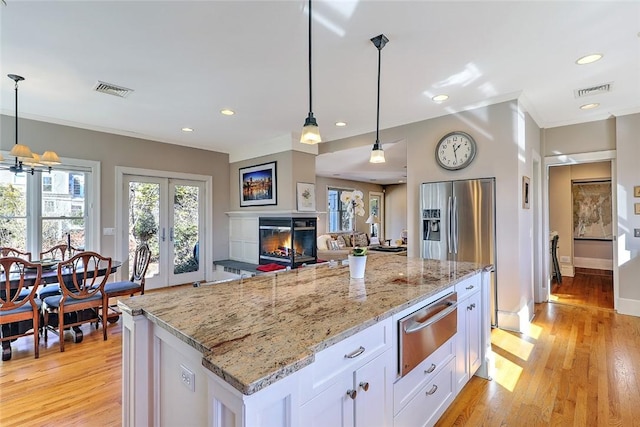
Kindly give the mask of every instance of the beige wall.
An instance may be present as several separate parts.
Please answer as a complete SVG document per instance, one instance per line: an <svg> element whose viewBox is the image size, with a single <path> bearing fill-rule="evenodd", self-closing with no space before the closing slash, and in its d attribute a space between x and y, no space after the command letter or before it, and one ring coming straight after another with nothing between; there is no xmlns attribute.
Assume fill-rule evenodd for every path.
<svg viewBox="0 0 640 427"><path fill-rule="evenodd" d="M400 239L402 231L408 229L407 210L407 184L393 184L385 187L385 235L383 238L392 240L391 243L394 244L395 240Z"/></svg>
<svg viewBox="0 0 640 427"><path fill-rule="evenodd" d="M207 237L213 238L213 259L228 258L228 223L225 213L229 208L228 194L229 182L229 170L228 155L220 153L141 139L53 124L20 118L20 141L26 143L37 152L41 152L46 148L53 148L62 157L98 161L101 165L100 231L106 227L116 227L116 185L115 167L118 166L213 176L213 224L208 224ZM13 122L14 118L2 115L0 123L2 150L10 150L15 139ZM101 236L100 251L109 256L115 256L115 236Z"/></svg>
<svg viewBox="0 0 640 427"><path fill-rule="evenodd" d="M544 156L553 156L563 154L570 154L585 153L616 149L616 119L612 118L606 120L591 122L575 125L552 128L544 130L545 147L544 152Z"/></svg>

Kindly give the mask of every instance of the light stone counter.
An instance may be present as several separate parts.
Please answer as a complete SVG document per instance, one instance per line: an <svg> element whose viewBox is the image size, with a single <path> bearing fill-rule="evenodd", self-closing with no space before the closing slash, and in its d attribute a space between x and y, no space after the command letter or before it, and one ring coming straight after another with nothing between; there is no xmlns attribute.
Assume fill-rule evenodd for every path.
<svg viewBox="0 0 640 427"><path fill-rule="evenodd" d="M122 310L133 315L142 315L204 354L203 365L244 394L249 395L302 368L313 362L315 353L423 300L467 277L479 272L484 266L472 263L426 260L388 254L369 253L365 279L350 279L348 266L331 267L327 264L301 268L287 272L275 272L251 278L165 293L161 292L134 297L118 303Z"/></svg>

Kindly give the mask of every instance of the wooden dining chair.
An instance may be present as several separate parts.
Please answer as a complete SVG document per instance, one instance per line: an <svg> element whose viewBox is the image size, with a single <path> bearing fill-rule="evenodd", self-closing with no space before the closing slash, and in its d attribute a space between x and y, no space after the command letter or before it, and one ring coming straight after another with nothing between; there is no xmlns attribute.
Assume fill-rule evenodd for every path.
<svg viewBox="0 0 640 427"><path fill-rule="evenodd" d="M114 282L105 284L105 290L108 299L123 296L131 296L137 293L144 294L145 282L145 276L149 265L151 254L150 249L147 243L141 243L136 249L133 262L131 275L129 280ZM116 322L120 314L116 304L109 305L109 311L108 316L110 321Z"/></svg>
<svg viewBox="0 0 640 427"><path fill-rule="evenodd" d="M59 244L54 246L47 250L40 252L40 260L47 259L61 260L65 260L69 253L69 246L66 244Z"/></svg>
<svg viewBox="0 0 640 427"><path fill-rule="evenodd" d="M0 275L2 279L0 285L0 324L2 328L1 340L2 344L2 361L10 360L12 355L11 348L11 341L23 336L34 335L34 357L39 359L39 325L41 302L36 296L36 290L41 279L42 271L41 265L35 264L18 257L0 257ZM23 291L27 289L25 278L25 272L28 268L36 271L36 276L26 297Z"/></svg>
<svg viewBox="0 0 640 427"><path fill-rule="evenodd" d="M16 257L21 258L27 261L31 262L31 252L22 251L22 250L10 247L0 247L0 257Z"/></svg>
<svg viewBox="0 0 640 427"><path fill-rule="evenodd" d="M112 259L90 251L81 252L66 260L59 263L57 269L58 280L61 285L62 294L44 298L42 308L44 319L44 337L46 342L48 337L47 329L57 329L59 335L60 351L64 352L64 328L71 328L76 334L74 342L82 342L82 332L78 327L84 323L93 323L101 319L103 326L103 339L107 341L106 319L107 321L108 300L104 287L111 271ZM57 314L57 325L51 326L49 320L50 314ZM106 271L100 276L100 269ZM66 269L70 270L71 274L65 273Z"/></svg>
<svg viewBox="0 0 640 427"><path fill-rule="evenodd" d="M47 250L40 252L40 260L48 259L63 260L82 251L64 243L61 244L58 244ZM51 283L51 282L40 287L38 291L38 297L42 300L49 296L60 295L61 291L59 283Z"/></svg>

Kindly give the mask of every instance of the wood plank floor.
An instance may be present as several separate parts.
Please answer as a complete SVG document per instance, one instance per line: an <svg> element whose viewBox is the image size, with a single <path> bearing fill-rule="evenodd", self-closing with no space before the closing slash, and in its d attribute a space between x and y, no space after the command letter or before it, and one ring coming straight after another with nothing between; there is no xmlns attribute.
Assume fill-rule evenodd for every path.
<svg viewBox="0 0 640 427"><path fill-rule="evenodd" d="M473 377L439 422L438 426L640 426L640 318L615 314L613 310L577 305L545 303L536 305L536 313L529 334L516 334L497 329L491 333L496 368L491 382ZM57 338L50 334L47 346L41 343L40 360L33 359L32 338L22 338L13 344L13 360L0 363L0 426L116 426L121 424L121 322L109 326L109 339L104 343L101 331L87 325L83 326L84 342L75 345L68 335L64 353L59 353Z"/></svg>
<svg viewBox="0 0 640 427"><path fill-rule="evenodd" d="M551 301L560 303L614 309L613 294L613 278L612 271L580 268L575 269L574 277L563 276L561 285L554 280L552 284L551 293Z"/></svg>

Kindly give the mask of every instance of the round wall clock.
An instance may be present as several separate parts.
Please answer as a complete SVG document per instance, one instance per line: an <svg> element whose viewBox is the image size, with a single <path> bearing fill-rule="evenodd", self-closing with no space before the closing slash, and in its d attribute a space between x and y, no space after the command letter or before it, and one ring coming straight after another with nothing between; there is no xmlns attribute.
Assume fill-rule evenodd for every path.
<svg viewBox="0 0 640 427"><path fill-rule="evenodd" d="M435 156L438 163L442 168L449 170L458 170L467 167L473 160L476 154L477 146L473 137L466 133L461 131L455 131L447 134L440 139L436 147Z"/></svg>

